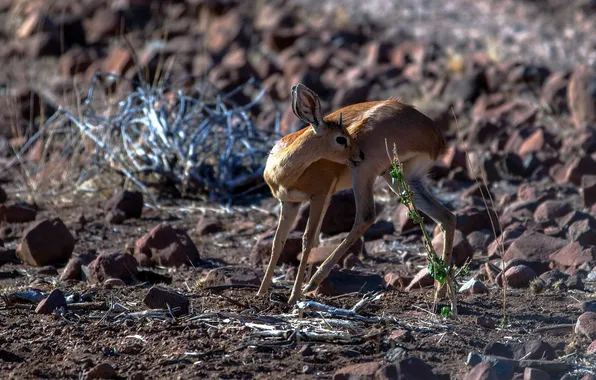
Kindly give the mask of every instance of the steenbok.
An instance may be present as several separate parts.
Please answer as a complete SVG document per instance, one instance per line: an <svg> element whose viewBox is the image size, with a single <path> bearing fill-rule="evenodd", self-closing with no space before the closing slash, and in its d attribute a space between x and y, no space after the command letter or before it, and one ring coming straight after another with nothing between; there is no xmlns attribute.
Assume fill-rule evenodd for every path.
<svg viewBox="0 0 596 380"><path fill-rule="evenodd" d="M289 301L291 305L301 298L306 265L310 251L317 242L322 220L332 195L340 190L353 188L356 202L356 215L354 225L347 236L317 270L303 291L312 292L326 277L332 268L371 225L376 218L373 195L373 185L378 176L382 177L395 193L399 195L398 186L394 184L390 175L391 163L387 155L386 146L396 146L398 156L403 165L403 172L414 195L416 207L435 221L443 231L444 240L442 256L448 266L451 262L451 254L456 220L453 214L435 199L423 186L422 180L430 167L445 150L445 142L441 131L433 121L411 106L393 99L355 104L341 109L322 117L319 96L302 84L292 86L292 105L294 114L310 126L283 137L272 149L266 163L264 178L274 195L281 203L280 217L274 239L270 261L258 293L263 296L267 293L278 260L302 202L310 202L310 213L303 239L302 257Z"/></svg>

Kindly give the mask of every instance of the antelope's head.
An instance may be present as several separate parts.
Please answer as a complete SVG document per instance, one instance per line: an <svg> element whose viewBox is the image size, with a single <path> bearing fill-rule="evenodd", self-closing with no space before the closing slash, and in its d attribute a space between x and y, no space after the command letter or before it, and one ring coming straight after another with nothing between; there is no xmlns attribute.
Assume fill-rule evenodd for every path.
<svg viewBox="0 0 596 380"><path fill-rule="evenodd" d="M310 125L314 133L317 149L312 153L318 155L317 159L325 159L353 167L357 166L360 162L364 160L364 154L357 145L355 141L348 132L343 123L341 113L337 121L325 121L321 112L320 101L318 95L303 84L300 83L292 87L292 106L294 114L300 119Z"/></svg>

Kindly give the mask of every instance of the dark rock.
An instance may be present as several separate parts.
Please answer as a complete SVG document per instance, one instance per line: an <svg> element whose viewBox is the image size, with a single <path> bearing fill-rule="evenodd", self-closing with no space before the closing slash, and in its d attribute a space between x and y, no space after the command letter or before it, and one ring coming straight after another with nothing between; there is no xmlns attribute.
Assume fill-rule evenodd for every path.
<svg viewBox="0 0 596 380"><path fill-rule="evenodd" d="M574 242L577 242L583 245L596 245L596 218L590 216L590 217L580 220L576 221L568 227L568 239Z"/></svg>
<svg viewBox="0 0 596 380"><path fill-rule="evenodd" d="M84 277L84 273L81 266L88 266L95 258L95 254L89 253L72 257L68 262L60 277L60 281L75 280L77 281L86 280Z"/></svg>
<svg viewBox="0 0 596 380"><path fill-rule="evenodd" d="M75 246L75 242L74 238L68 229L59 218L55 218L37 222L28 227L23 237L16 250L17 255L24 263L34 266L42 266L66 262L70 258Z"/></svg>
<svg viewBox="0 0 596 380"><path fill-rule="evenodd" d="M491 218L494 224L498 219L498 216L494 210L489 208L489 212L483 207L469 206L455 212L457 220L456 223L456 229L460 231L465 235L469 234L475 231L486 230L492 230ZM500 230L496 232L500 235Z"/></svg>
<svg viewBox="0 0 596 380"><path fill-rule="evenodd" d="M136 242L135 251L135 256L141 265L146 266L157 265L171 267L175 267L183 265L191 265L200 259L199 253L195 245L186 232L180 229L176 229L166 223L162 223L157 226L147 234Z"/></svg>
<svg viewBox="0 0 596 380"><path fill-rule="evenodd" d="M581 190L583 205L588 208L592 207L592 205L596 204L596 175L583 175L581 181ZM1 193L0 196L1 199Z"/></svg>
<svg viewBox="0 0 596 380"><path fill-rule="evenodd" d="M114 252L110 253L103 253L96 257L88 266L88 281L94 284L100 284L110 278L117 278L122 280L126 283L135 280L138 272L138 262L132 255L123 253Z"/></svg>
<svg viewBox="0 0 596 380"><path fill-rule="evenodd" d="M375 374L381 367L381 363L377 362L370 362L366 363L361 363L348 366L340 369L336 371L333 377L334 380L341 380L362 379L373 378Z"/></svg>
<svg viewBox="0 0 596 380"><path fill-rule="evenodd" d="M143 193L136 191L121 191L115 195L105 203L104 209L108 211L113 211L118 210L124 213L127 218L140 218L142 214L143 204L144 206Z"/></svg>
<svg viewBox="0 0 596 380"><path fill-rule="evenodd" d="M376 291L384 289L384 284L383 279L380 275L374 274L369 274L348 270L332 270L326 278L321 283L317 289L317 294L332 296L356 292L365 292Z"/></svg>
<svg viewBox="0 0 596 380"><path fill-rule="evenodd" d="M111 365L107 363L102 363L92 368L86 372L86 379L111 379L117 377L117 373L115 369Z"/></svg>
<svg viewBox="0 0 596 380"><path fill-rule="evenodd" d="M371 241L381 239L385 235L390 235L394 233L395 227L393 223L386 221L378 221L372 225L364 232L363 237L365 241Z"/></svg>
<svg viewBox="0 0 596 380"><path fill-rule="evenodd" d="M2 245L0 248L0 266L10 263L17 263L18 261L16 254L16 251L12 249L4 248Z"/></svg>
<svg viewBox="0 0 596 380"><path fill-rule="evenodd" d="M487 360L480 363L475 366L464 376L463 380L497 380L499 379L493 366L493 363Z"/></svg>
<svg viewBox="0 0 596 380"><path fill-rule="evenodd" d="M573 206L571 202L562 200L547 200L538 206L534 213L534 219L539 223L546 223L553 222L557 219L566 215L573 211Z"/></svg>
<svg viewBox="0 0 596 380"><path fill-rule="evenodd" d="M227 266L225 267L216 268L208 272L203 282L203 287L213 287L225 285L260 285L262 275L252 268L239 266Z"/></svg>
<svg viewBox="0 0 596 380"><path fill-rule="evenodd" d="M6 192L2 189L4 188L0 187L0 204L5 203L8 198Z"/></svg>
<svg viewBox="0 0 596 380"><path fill-rule="evenodd" d="M581 314L578 319L575 326L575 333L583 335L587 337L591 340L596 340L596 312L586 312Z"/></svg>
<svg viewBox="0 0 596 380"><path fill-rule="evenodd" d="M434 280L426 267L419 271L406 288L406 291L411 291L409 290L415 289L432 286L434 284Z"/></svg>
<svg viewBox="0 0 596 380"><path fill-rule="evenodd" d="M567 243L564 239L560 239L552 237L536 232L525 232L511 244L505 253L504 260L509 261L516 259L520 259L526 261L537 274L541 274L548 270L548 263L551 259L549 255L564 247Z"/></svg>
<svg viewBox="0 0 596 380"><path fill-rule="evenodd" d="M223 223L216 219L211 218L207 218L203 216L197 223L196 227L196 231L199 236L204 236L217 233L223 231L224 227Z"/></svg>
<svg viewBox="0 0 596 380"><path fill-rule="evenodd" d="M596 259L596 247L590 246L587 247L577 242L573 242L560 248L549 256L549 259L554 262L563 267L578 267L585 263L594 262Z"/></svg>
<svg viewBox="0 0 596 380"><path fill-rule="evenodd" d="M0 204L0 222L11 223L25 223L30 222L35 220L37 213L35 209L26 205L15 203L10 203L8 204Z"/></svg>
<svg viewBox="0 0 596 380"><path fill-rule="evenodd" d="M483 254L487 253L489 245L494 239L492 232L486 231L474 231L466 237L471 246L475 252L479 252Z"/></svg>
<svg viewBox="0 0 596 380"><path fill-rule="evenodd" d="M0 349L0 361L5 362L14 363L18 363L24 361L24 359L20 356L4 349Z"/></svg>
<svg viewBox="0 0 596 380"><path fill-rule="evenodd" d="M55 310L62 307L66 307L66 300L63 293L58 289L54 289L48 296L37 305L36 309L36 313L41 314L51 314Z"/></svg>
<svg viewBox="0 0 596 380"><path fill-rule="evenodd" d="M178 316L188 314L190 302L187 297L173 290L161 287L153 286L149 291L143 300L146 306L152 309L169 309L174 316Z"/></svg>
<svg viewBox="0 0 596 380"><path fill-rule="evenodd" d="M397 362L384 367L378 370L375 376L375 379L403 379L432 380L436 380L437 378L432 371L432 368L422 360L417 358L404 358Z"/></svg>

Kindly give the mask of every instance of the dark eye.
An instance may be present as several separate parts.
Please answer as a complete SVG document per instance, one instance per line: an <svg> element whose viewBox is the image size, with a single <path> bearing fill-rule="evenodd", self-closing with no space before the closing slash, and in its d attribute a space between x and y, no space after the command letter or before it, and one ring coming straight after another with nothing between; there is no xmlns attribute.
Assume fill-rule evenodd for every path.
<svg viewBox="0 0 596 380"><path fill-rule="evenodd" d="M347 145L347 139L344 137L340 136L336 138L336 142L341 145Z"/></svg>

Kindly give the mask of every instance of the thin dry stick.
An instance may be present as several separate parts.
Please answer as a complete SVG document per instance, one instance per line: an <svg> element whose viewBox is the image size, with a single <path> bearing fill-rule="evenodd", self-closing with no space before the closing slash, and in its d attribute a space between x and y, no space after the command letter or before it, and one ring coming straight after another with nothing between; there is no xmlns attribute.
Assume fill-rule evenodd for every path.
<svg viewBox="0 0 596 380"><path fill-rule="evenodd" d="M477 176L473 176L476 183L481 189L481 194L491 225L493 233L497 242L497 246L501 256L501 265L502 263L501 272L502 272L501 277L503 284L503 325L506 325L508 317L507 314L507 282L504 274L505 270L504 254L505 254L503 239L498 239L496 227L502 233L500 222L497 215L496 222L494 221L489 209L488 205ZM467 148L460 133L460 129L457 117L455 114L453 107L452 112L456 125L456 134L458 141L464 150L469 167L473 170L472 165ZM487 194L490 200L491 206L493 210L496 210L492 196L488 188L488 183L486 173L480 165L479 169L482 180L482 184L486 189Z"/></svg>

